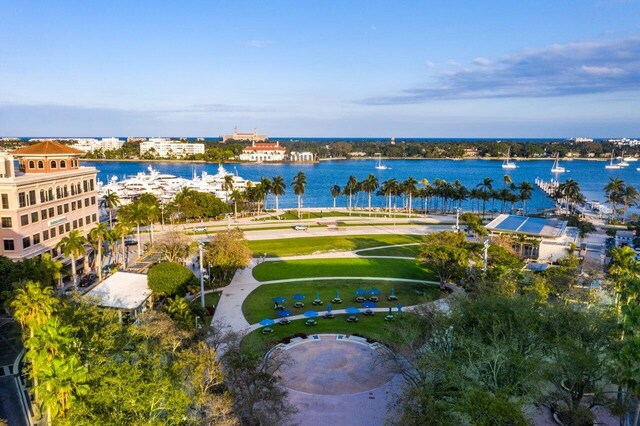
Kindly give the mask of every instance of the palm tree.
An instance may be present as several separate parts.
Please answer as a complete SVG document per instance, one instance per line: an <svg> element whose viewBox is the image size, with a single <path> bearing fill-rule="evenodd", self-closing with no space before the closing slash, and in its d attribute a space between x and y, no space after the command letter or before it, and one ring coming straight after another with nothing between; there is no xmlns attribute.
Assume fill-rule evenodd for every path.
<svg viewBox="0 0 640 426"><path fill-rule="evenodd" d="M63 254L71 259L71 264L73 280L73 286L75 287L77 282L76 265L76 258L85 255L85 249L84 245L88 240L81 234L79 230L73 230L66 236L61 239L55 247L61 250Z"/></svg>
<svg viewBox="0 0 640 426"><path fill-rule="evenodd" d="M156 196L150 193L146 192L140 196L139 201L147 207L147 222L149 223L150 237L150 244L153 245L154 241L154 223L160 219L160 202Z"/></svg>
<svg viewBox="0 0 640 426"><path fill-rule="evenodd" d="M107 190L106 194L102 197L102 205L108 209L110 222L108 223L113 224L113 210L121 205L120 199L117 193L110 190Z"/></svg>
<svg viewBox="0 0 640 426"><path fill-rule="evenodd" d="M126 206L121 212L121 217L123 217L125 221L127 221L136 225L138 247L137 248L139 258L141 255L141 247L140 228L142 224L146 223L147 219L148 210L148 206L142 203L138 200L134 200L134 201Z"/></svg>
<svg viewBox="0 0 640 426"><path fill-rule="evenodd" d="M123 216L121 215L120 219L116 225L115 225L113 230L116 236L120 238L121 252L122 259L122 263L126 268L125 245L125 239L127 235L131 232L132 228L131 224L125 220Z"/></svg>
<svg viewBox="0 0 640 426"><path fill-rule="evenodd" d="M524 181L518 186L519 194L519 198L522 203L523 212L526 216L526 201L530 199L531 199L533 189L534 189L530 182L526 181Z"/></svg>
<svg viewBox="0 0 640 426"><path fill-rule="evenodd" d="M610 178L610 180L604 188L606 194L608 198L612 208L612 219L616 217L617 213L616 207L618 202L620 199L620 195L623 191L625 187L624 181L621 178L618 177L614 178Z"/></svg>
<svg viewBox="0 0 640 426"><path fill-rule="evenodd" d="M333 198L333 208L335 211L336 207L336 202L341 192L339 185L335 184L331 187L330 191Z"/></svg>
<svg viewBox="0 0 640 426"><path fill-rule="evenodd" d="M378 193L380 195L386 196L388 201L387 206L388 211L391 211L391 198L399 193L399 188L400 188L399 184L396 179L392 178L382 183L382 184Z"/></svg>
<svg viewBox="0 0 640 426"><path fill-rule="evenodd" d="M572 179L568 179L567 181L558 185L558 192L564 199L567 206L567 211L575 210L575 204L579 203L584 201L584 197L581 192L578 182L577 182ZM570 209L573 204L574 208Z"/></svg>
<svg viewBox="0 0 640 426"><path fill-rule="evenodd" d="M416 186L418 182L414 178L410 176L404 181L402 183L400 188L402 193L407 197L407 211L410 216L412 209L412 197L416 194L417 188Z"/></svg>
<svg viewBox="0 0 640 426"><path fill-rule="evenodd" d="M304 194L306 185L307 183L305 174L303 172L299 171L296 176L295 175L290 185L293 187L294 194L297 196L298 206L298 218L302 217L301 216L302 196Z"/></svg>
<svg viewBox="0 0 640 426"><path fill-rule="evenodd" d="M222 188L226 193L226 200L224 201L228 202L230 192L233 190L234 184L234 177L232 174L228 174L224 176L224 181L222 184Z"/></svg>
<svg viewBox="0 0 640 426"><path fill-rule="evenodd" d="M637 205L640 198L640 194L636 188L631 185L627 185L624 189L620 194L621 200L624 206L623 213L623 222L627 221L626 220L626 215L628 208L634 205Z"/></svg>
<svg viewBox="0 0 640 426"><path fill-rule="evenodd" d="M483 181L483 182L479 183L476 187L482 191L482 196L481 198L483 202L482 207L482 216L484 220L486 208L486 202L490 197L490 195L493 189L493 180L487 176Z"/></svg>
<svg viewBox="0 0 640 426"><path fill-rule="evenodd" d="M264 208L266 211L267 207L266 202L269 192L271 192L273 183L272 182L269 178L261 177L260 184L263 187L264 191Z"/></svg>
<svg viewBox="0 0 640 426"><path fill-rule="evenodd" d="M94 241L97 247L96 266L99 281L103 280L102 279L102 252L103 244L105 241L109 242L113 241L113 232L108 228L107 224L103 222L97 225L97 226L90 230L89 235L90 240Z"/></svg>
<svg viewBox="0 0 640 426"><path fill-rule="evenodd" d="M352 200L353 192L356 191L358 185L358 181L357 180L354 176L350 176L346 184L343 189L343 194L348 196L348 207L349 213L351 216L352 204Z"/></svg>
<svg viewBox="0 0 640 426"><path fill-rule="evenodd" d="M275 197L275 206L276 214L279 209L279 202L278 204L279 196L284 196L286 189L286 182L282 176L275 176L274 175L270 190Z"/></svg>
<svg viewBox="0 0 640 426"><path fill-rule="evenodd" d="M367 193L368 197L368 210L371 214L371 193L375 191L379 186L378 179L374 174L369 174L369 176L361 182L361 187L363 191Z"/></svg>
<svg viewBox="0 0 640 426"><path fill-rule="evenodd" d="M237 221L237 217L238 211L237 207L238 203L244 201L245 197L245 193L243 191L233 190L230 196L234 203L234 220Z"/></svg>

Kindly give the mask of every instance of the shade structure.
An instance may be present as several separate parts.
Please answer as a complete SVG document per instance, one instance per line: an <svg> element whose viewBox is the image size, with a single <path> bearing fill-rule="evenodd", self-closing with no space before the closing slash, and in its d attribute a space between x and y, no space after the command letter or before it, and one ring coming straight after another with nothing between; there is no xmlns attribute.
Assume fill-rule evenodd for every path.
<svg viewBox="0 0 640 426"><path fill-rule="evenodd" d="M292 312L288 310L281 310L277 312L277 315L282 318L287 317L292 315Z"/></svg>
<svg viewBox="0 0 640 426"><path fill-rule="evenodd" d="M366 295L368 293L367 290L361 289L357 289L354 291L355 295L360 296Z"/></svg>
<svg viewBox="0 0 640 426"><path fill-rule="evenodd" d="M294 294L292 297L292 299L298 301L306 299L304 298L306 297L302 294Z"/></svg>
<svg viewBox="0 0 640 426"><path fill-rule="evenodd" d="M258 323L262 326L270 326L275 324L275 321L267 318L262 320Z"/></svg>
<svg viewBox="0 0 640 426"><path fill-rule="evenodd" d="M308 318L311 318L319 316L317 315L319 314L315 311L307 311L303 313L303 317L304 316Z"/></svg>
<svg viewBox="0 0 640 426"><path fill-rule="evenodd" d="M279 296L277 297L275 297L272 299L274 303L282 303L286 301L286 298Z"/></svg>
<svg viewBox="0 0 640 426"><path fill-rule="evenodd" d="M367 301L366 301L362 303L362 307L365 308L369 309L370 308L375 308L377 306L375 302Z"/></svg>
<svg viewBox="0 0 640 426"><path fill-rule="evenodd" d="M373 288L369 290L369 294L372 295L380 295L381 293L381 291L380 290L376 288Z"/></svg>
<svg viewBox="0 0 640 426"><path fill-rule="evenodd" d="M351 315L355 314L359 314L360 313L360 309L353 307L349 307L344 311L348 314L352 314Z"/></svg>
<svg viewBox="0 0 640 426"><path fill-rule="evenodd" d="M331 304L327 304L327 311L329 314L332 310L332 308Z"/></svg>

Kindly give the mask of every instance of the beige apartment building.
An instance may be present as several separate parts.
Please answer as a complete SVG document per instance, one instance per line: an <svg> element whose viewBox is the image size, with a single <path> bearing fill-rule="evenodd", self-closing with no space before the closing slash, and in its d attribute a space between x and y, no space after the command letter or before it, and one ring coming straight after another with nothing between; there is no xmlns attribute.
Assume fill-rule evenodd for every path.
<svg viewBox="0 0 640 426"><path fill-rule="evenodd" d="M84 152L53 141L45 141L16 150L8 154L0 154L0 246L0 254L14 260L36 257L48 252L54 257L61 255L55 248L56 244L72 230L79 229L85 236L98 220L98 207L96 178L97 170L93 167L80 167L79 158ZM18 169L15 168L15 160L18 160Z"/></svg>

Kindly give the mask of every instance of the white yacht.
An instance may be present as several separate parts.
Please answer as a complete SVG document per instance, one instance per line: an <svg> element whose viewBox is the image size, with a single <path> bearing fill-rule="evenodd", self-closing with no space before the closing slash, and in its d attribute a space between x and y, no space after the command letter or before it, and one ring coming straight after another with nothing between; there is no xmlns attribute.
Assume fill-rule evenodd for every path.
<svg viewBox="0 0 640 426"><path fill-rule="evenodd" d="M377 163L375 167L375 169L380 170L387 170L388 168L388 167L382 164L381 161L381 154L376 154L376 155L378 158Z"/></svg>
<svg viewBox="0 0 640 426"><path fill-rule="evenodd" d="M559 153L557 153L556 158L551 169L551 172L554 173L562 173L566 172L566 169L559 164Z"/></svg>
<svg viewBox="0 0 640 426"><path fill-rule="evenodd" d="M506 160L503 162L502 167L504 169L516 169L517 167L516 163L511 161L510 160L510 148L509 148Z"/></svg>

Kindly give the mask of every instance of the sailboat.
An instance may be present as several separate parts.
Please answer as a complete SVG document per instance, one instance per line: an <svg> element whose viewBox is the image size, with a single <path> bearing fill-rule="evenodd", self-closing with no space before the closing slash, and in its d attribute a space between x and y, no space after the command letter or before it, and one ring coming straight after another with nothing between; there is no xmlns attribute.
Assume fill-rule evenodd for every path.
<svg viewBox="0 0 640 426"><path fill-rule="evenodd" d="M610 163L609 165L605 165L605 169L620 169L623 167L619 164L615 164L613 163L614 157L614 151L612 151L610 159Z"/></svg>
<svg viewBox="0 0 640 426"><path fill-rule="evenodd" d="M516 163L510 161L510 146L509 148L506 160L503 162L502 167L504 169L516 169L517 167Z"/></svg>
<svg viewBox="0 0 640 426"><path fill-rule="evenodd" d="M388 167L382 164L381 161L381 154L376 154L376 155L378 158L377 163L375 167L375 169L380 170L387 170L388 168Z"/></svg>
<svg viewBox="0 0 640 426"><path fill-rule="evenodd" d="M622 167L628 167L629 165L629 164L624 157L624 150L621 155L623 155L622 156L618 158L618 165Z"/></svg>
<svg viewBox="0 0 640 426"><path fill-rule="evenodd" d="M551 169L551 172L554 173L562 173L566 172L566 169L559 164L559 153L557 153L556 158Z"/></svg>

